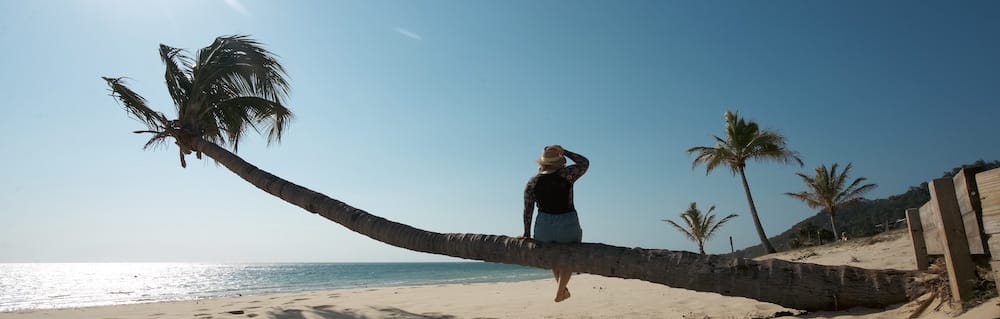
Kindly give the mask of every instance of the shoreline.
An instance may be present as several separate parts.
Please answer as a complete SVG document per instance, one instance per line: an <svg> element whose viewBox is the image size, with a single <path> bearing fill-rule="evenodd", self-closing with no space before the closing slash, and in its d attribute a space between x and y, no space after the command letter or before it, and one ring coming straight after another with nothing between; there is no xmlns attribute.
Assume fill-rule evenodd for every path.
<svg viewBox="0 0 1000 319"><path fill-rule="evenodd" d="M0 297L0 312L10 312L123 305L261 295L361 288L376 288L404 286L522 281L551 277L549 271L510 265L476 262L408 263L282 263L219 264L215 263L112 263L0 264L0 273L8 274L15 281L25 283L6 287Z"/></svg>
<svg viewBox="0 0 1000 319"><path fill-rule="evenodd" d="M573 295L569 300L559 303L553 302L555 283L550 279L508 282L453 284L368 288L357 288L178 301L75 308L41 309L0 313L0 318L46 318L50 319L91 318L156 318L160 319L267 318L562 318L770 318L779 313L796 314L801 312L773 304L760 302L745 298L727 297L712 293L696 292L639 281L588 275L575 275L569 285Z"/></svg>

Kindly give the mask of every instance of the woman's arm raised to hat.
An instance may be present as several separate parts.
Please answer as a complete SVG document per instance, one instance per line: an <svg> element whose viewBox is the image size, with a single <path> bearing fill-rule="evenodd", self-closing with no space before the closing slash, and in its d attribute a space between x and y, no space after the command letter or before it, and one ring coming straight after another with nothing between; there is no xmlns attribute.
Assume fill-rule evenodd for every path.
<svg viewBox="0 0 1000 319"><path fill-rule="evenodd" d="M589 160L585 157L581 155L565 149L563 154L575 163L560 170L560 174L566 179L571 182L574 182L585 174L589 167Z"/></svg>

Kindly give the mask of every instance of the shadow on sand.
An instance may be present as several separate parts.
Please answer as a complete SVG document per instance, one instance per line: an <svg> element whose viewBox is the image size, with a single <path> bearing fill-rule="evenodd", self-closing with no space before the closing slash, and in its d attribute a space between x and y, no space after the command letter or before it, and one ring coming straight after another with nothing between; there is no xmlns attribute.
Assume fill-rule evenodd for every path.
<svg viewBox="0 0 1000 319"><path fill-rule="evenodd" d="M418 314L394 307L370 308L380 313L372 317L364 315L358 311L350 309L339 310L331 309L333 306L318 306L307 310L297 309L288 309L281 311L272 311L265 314L264 318L273 319L301 319L312 318L335 319L363 319L386 318L413 319L456 319L457 317L448 314L432 313ZM481 319L490 319L488 318L478 318Z"/></svg>

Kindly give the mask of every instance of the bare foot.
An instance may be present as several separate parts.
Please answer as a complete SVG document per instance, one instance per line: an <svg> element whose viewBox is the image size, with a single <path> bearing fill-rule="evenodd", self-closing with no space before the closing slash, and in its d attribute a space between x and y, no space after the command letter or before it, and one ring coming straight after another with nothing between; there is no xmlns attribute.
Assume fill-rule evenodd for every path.
<svg viewBox="0 0 1000 319"><path fill-rule="evenodd" d="M566 289L564 289L558 294L557 295L554 301L558 303L559 302L563 301L570 298L571 296L570 292L567 287Z"/></svg>

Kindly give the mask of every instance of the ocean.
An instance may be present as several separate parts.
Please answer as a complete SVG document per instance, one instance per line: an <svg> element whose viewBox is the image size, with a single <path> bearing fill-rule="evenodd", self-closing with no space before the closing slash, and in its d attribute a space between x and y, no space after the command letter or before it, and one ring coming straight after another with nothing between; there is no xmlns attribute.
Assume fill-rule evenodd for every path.
<svg viewBox="0 0 1000 319"><path fill-rule="evenodd" d="M521 281L546 278L552 275L548 270L501 264L478 262L445 262L441 263L267 263L227 264L195 263L24 263L0 264L0 312L41 309L99 306L248 295L352 288Z"/></svg>

